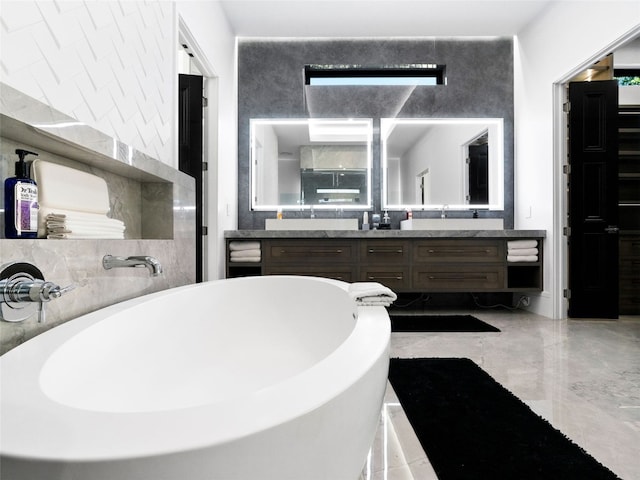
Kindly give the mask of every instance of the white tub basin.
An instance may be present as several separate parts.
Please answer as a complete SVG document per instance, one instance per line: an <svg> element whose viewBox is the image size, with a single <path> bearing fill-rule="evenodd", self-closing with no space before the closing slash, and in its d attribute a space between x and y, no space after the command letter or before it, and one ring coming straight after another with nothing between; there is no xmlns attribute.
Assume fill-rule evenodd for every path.
<svg viewBox="0 0 640 480"><path fill-rule="evenodd" d="M265 229L268 230L358 230L358 219L354 218L326 219L320 218L305 218L301 219L265 219Z"/></svg>
<svg viewBox="0 0 640 480"><path fill-rule="evenodd" d="M447 218L443 219L439 218L431 218L429 219L411 219L401 221L401 230L504 230L504 221L500 218Z"/></svg>
<svg viewBox="0 0 640 480"><path fill-rule="evenodd" d="M0 460L3 478L15 480L128 480L151 479L226 480L349 480L358 478L376 431L387 379L390 329L387 311L382 307L357 307L345 290L346 283L316 278L266 276L206 282L144 296L90 313L47 331L0 357L2 388L0 392Z"/></svg>

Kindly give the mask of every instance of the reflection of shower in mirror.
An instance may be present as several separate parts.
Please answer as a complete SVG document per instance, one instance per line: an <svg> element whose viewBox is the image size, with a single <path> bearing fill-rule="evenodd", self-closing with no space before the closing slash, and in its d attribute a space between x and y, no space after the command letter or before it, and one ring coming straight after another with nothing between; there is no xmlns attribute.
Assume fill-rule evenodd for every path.
<svg viewBox="0 0 640 480"><path fill-rule="evenodd" d="M371 181L373 128L371 119L252 119L250 123L251 153L251 202L253 210L298 209L348 209L357 210L370 209L372 205Z"/></svg>

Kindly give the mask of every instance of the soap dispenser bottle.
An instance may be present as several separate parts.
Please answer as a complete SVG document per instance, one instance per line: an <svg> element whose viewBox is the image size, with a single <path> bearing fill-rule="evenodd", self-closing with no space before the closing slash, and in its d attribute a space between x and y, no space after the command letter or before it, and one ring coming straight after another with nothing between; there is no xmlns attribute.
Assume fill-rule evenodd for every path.
<svg viewBox="0 0 640 480"><path fill-rule="evenodd" d="M38 226L38 189L35 181L29 178L29 165L24 162L25 155L39 155L36 153L21 149L14 150L19 159L15 164L15 176L6 179L4 185L5 233L5 238L11 239L26 238L36 238Z"/></svg>

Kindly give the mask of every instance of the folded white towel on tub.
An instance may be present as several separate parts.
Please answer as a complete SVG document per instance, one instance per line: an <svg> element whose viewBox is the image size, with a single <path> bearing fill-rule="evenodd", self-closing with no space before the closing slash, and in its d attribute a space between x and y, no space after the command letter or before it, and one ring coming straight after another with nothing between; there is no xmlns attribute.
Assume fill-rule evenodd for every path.
<svg viewBox="0 0 640 480"><path fill-rule="evenodd" d="M377 282L356 282L349 285L348 294L360 305L373 305L388 306L397 299L397 295L389 288Z"/></svg>

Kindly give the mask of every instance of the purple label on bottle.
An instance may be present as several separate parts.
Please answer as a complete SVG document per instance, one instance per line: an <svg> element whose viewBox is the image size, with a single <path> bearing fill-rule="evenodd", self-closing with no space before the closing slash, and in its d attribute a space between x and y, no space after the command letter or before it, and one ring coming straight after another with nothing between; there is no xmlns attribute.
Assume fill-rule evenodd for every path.
<svg viewBox="0 0 640 480"><path fill-rule="evenodd" d="M14 191L15 197L15 227L18 232L37 232L38 212L39 206L37 200L37 187L30 183L16 182Z"/></svg>

